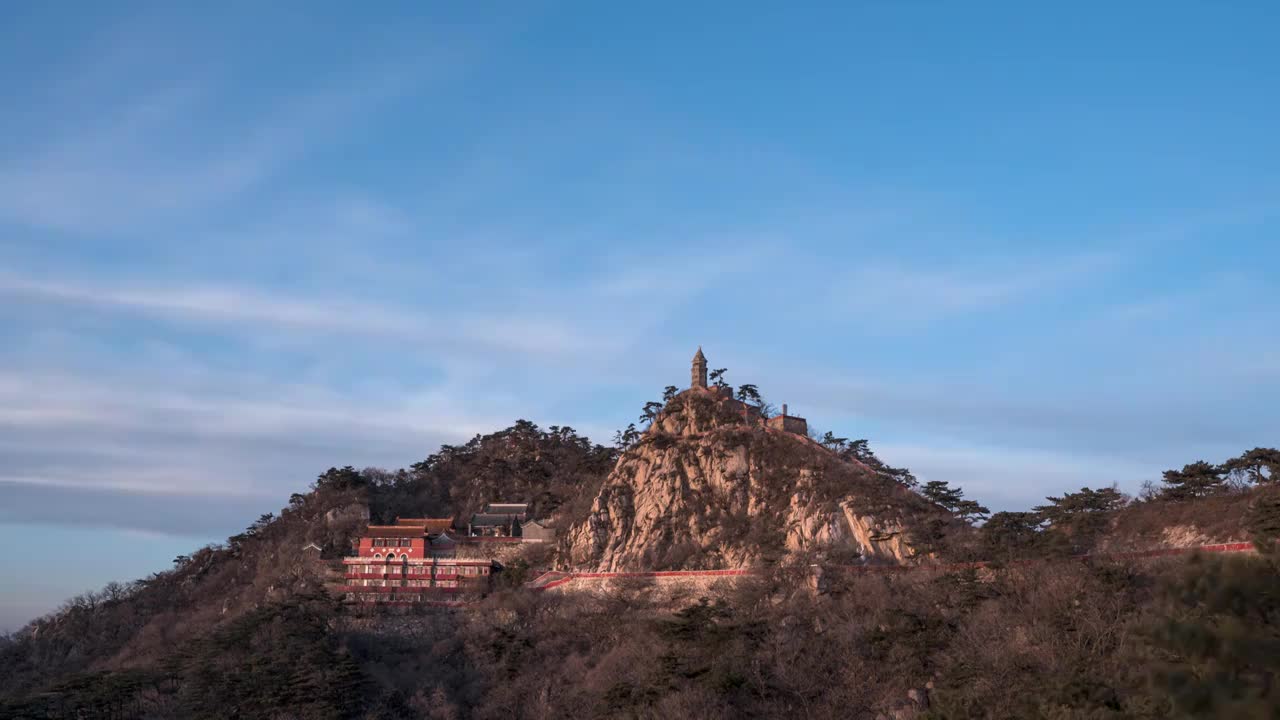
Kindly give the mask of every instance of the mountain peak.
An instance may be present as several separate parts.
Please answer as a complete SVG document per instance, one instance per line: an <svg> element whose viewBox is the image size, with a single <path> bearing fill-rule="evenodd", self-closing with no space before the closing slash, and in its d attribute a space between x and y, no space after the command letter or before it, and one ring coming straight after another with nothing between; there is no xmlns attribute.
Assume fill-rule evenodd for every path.
<svg viewBox="0 0 1280 720"><path fill-rule="evenodd" d="M787 556L812 552L865 561L908 562L917 554L908 541L906 529L913 517L935 511L929 504L901 485L883 479L860 464L847 461L807 437L766 419L757 407L734 399L726 388L692 387L671 399L638 442L623 454L595 498L589 518L571 529L567 540L570 564L601 571L740 568L761 560L785 560Z"/></svg>

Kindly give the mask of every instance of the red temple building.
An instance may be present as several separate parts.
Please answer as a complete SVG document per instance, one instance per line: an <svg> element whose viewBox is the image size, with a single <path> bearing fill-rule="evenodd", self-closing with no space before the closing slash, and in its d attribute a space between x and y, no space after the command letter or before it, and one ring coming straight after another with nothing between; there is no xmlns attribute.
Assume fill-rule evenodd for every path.
<svg viewBox="0 0 1280 720"><path fill-rule="evenodd" d="M342 587L348 601L364 603L385 603L402 604L430 601L461 592L479 592L485 590L497 565L489 559L457 559L454 555L454 543L438 519L406 519L397 521L396 525L370 526L359 542L356 556L344 558L345 583Z"/></svg>

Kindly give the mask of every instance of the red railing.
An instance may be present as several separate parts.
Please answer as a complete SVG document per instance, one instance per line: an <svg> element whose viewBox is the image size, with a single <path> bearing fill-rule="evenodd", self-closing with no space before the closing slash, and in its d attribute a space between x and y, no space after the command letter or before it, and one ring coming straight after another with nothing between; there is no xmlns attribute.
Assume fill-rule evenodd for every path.
<svg viewBox="0 0 1280 720"><path fill-rule="evenodd" d="M370 587L362 586L338 586L338 591L346 593L372 593L393 594L447 592L456 592L460 590L456 587L435 586Z"/></svg>
<svg viewBox="0 0 1280 720"><path fill-rule="evenodd" d="M368 607L385 607L389 606L398 607L407 607L420 606L424 605L430 607L461 607L472 603L464 600L362 600L355 602L355 605L360 605Z"/></svg>

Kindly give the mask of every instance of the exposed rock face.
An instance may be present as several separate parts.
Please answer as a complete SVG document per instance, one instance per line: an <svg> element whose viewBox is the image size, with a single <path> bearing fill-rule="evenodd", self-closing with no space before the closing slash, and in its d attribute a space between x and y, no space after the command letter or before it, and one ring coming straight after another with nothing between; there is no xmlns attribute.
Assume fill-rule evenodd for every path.
<svg viewBox="0 0 1280 720"><path fill-rule="evenodd" d="M907 531L916 517L937 511L915 494L859 464L846 461L806 437L768 427L749 408L712 389L693 388L672 399L640 442L623 455L595 498L590 519L571 528L566 539L567 560L575 568L607 572L631 570L740 568L762 559L777 559L784 554L812 551L845 561L910 562L914 556Z"/></svg>

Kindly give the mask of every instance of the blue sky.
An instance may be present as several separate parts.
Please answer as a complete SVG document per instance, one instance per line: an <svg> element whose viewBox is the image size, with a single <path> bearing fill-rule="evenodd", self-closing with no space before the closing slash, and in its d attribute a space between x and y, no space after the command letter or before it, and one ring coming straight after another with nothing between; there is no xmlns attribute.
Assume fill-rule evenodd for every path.
<svg viewBox="0 0 1280 720"><path fill-rule="evenodd" d="M1024 508L1052 492L1114 483L1131 492L1165 468L1280 443L1280 341L1276 333L1280 211L1280 51L1275 3L1074 3L1055 8L1017 3L873 2L812 5L549 3L380 5L376 15L344 4L232 4L190 13L172 5L40 6L10 12L0 36L0 316L0 578L0 629L11 629L75 592L163 569L173 556L240 530L332 465L402 467L449 443L523 419L576 427L603 443L665 385L686 383L689 357L700 343L715 366L838 435L869 438L885 460L958 484L993 508ZM71 570L48 577L48 558Z"/></svg>

